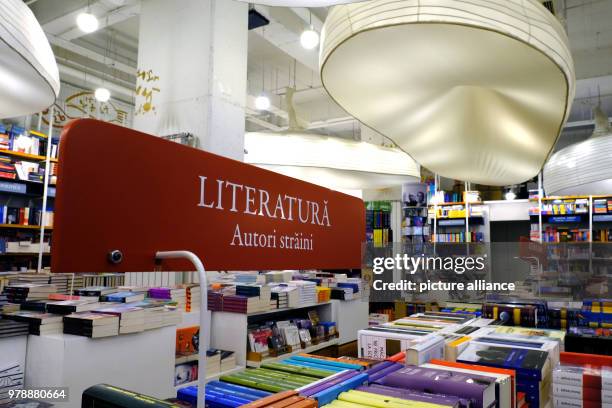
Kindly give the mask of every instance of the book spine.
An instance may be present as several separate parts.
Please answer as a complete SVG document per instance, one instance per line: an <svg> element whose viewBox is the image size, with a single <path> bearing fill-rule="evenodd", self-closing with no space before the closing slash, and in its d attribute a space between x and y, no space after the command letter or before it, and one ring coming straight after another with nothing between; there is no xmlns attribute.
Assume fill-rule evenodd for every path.
<svg viewBox="0 0 612 408"><path fill-rule="evenodd" d="M557 384L563 384L571 386L581 387L585 387L601 389L602 387L602 377L592 374L583 373L567 370L563 370L561 367L553 371L553 382Z"/></svg>
<svg viewBox="0 0 612 408"><path fill-rule="evenodd" d="M593 388L573 386L564 384L553 383L552 387L554 396L573 399L593 401L602 402L602 391L598 389Z"/></svg>

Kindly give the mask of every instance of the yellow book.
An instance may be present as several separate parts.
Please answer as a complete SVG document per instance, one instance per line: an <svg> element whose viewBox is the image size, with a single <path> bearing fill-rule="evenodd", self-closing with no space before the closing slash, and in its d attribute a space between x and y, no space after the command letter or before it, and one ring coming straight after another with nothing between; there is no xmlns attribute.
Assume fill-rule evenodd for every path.
<svg viewBox="0 0 612 408"><path fill-rule="evenodd" d="M425 402L408 400L360 391L353 390L351 391L341 393L338 398L339 400L361 404L379 408L449 408L443 405Z"/></svg>
<svg viewBox="0 0 612 408"><path fill-rule="evenodd" d="M472 338L468 336L464 336L451 342L445 345L445 354L444 359L448 361L455 362L457 357L461 352L466 347L468 343Z"/></svg>

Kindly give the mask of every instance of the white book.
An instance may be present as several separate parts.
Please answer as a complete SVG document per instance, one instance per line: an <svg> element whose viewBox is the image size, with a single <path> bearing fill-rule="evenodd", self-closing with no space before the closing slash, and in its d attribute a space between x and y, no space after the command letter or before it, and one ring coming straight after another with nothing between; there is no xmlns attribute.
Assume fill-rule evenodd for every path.
<svg viewBox="0 0 612 408"><path fill-rule="evenodd" d="M427 363L433 359L444 359L445 338L436 334L432 334L425 336L421 339L416 341L406 349L406 364L415 365L420 365Z"/></svg>

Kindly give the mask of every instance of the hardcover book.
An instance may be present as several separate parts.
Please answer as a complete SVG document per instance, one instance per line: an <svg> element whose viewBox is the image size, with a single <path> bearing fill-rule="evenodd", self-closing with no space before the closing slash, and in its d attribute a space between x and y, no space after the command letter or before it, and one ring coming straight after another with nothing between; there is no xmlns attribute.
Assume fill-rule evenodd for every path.
<svg viewBox="0 0 612 408"><path fill-rule="evenodd" d="M473 403L475 408L487 408L495 403L495 379L486 376L467 374L444 370L409 366L392 373L377 382L383 385L411 389L419 391L432 391L439 390L444 393L457 396L468 399Z"/></svg>
<svg viewBox="0 0 612 408"><path fill-rule="evenodd" d="M479 343L472 343L457 357L457 362L480 364L482 365L516 370L517 376L536 381L542 381L550 371L550 363L548 359L548 353L545 351L507 347L503 347Z"/></svg>

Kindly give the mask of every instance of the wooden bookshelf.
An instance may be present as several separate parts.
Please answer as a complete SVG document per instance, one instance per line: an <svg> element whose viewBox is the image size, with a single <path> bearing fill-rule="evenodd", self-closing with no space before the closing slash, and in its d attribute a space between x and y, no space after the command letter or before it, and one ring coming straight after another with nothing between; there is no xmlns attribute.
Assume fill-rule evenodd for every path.
<svg viewBox="0 0 612 408"><path fill-rule="evenodd" d="M40 227L42 226L35 225L31 225L11 224L0 224L0 228L13 229L29 229L34 230L42 228ZM45 230L51 230L54 228L46 225Z"/></svg>
<svg viewBox="0 0 612 408"><path fill-rule="evenodd" d="M0 154L4 154L24 159L28 159L34 161L45 161L47 157L43 156L35 155L19 152L8 150L0 149ZM51 158L50 161L52 162L56 162L59 160L55 158Z"/></svg>

